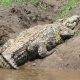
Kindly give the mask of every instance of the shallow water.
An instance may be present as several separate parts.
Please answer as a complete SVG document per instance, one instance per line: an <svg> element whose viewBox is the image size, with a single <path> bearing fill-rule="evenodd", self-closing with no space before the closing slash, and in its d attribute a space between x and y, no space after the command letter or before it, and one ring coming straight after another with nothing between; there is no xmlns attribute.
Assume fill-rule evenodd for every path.
<svg viewBox="0 0 80 80"><path fill-rule="evenodd" d="M6 69L0 68L0 80L80 80L80 71L76 70L56 70L47 68L43 69L45 68L33 68L29 67L31 68L26 67L22 67L18 70L16 70Z"/></svg>

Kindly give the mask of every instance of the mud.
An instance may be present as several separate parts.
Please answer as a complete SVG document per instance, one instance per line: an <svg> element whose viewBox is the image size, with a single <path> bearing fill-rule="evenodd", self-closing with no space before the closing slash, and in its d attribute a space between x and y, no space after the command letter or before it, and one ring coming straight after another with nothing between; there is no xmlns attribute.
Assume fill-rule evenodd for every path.
<svg viewBox="0 0 80 80"><path fill-rule="evenodd" d="M79 80L80 78L80 71L72 70L57 70L46 68L45 69L41 68L36 68L26 67L22 66L20 70L14 70L0 69L0 80L65 80L63 79L68 80Z"/></svg>
<svg viewBox="0 0 80 80"><path fill-rule="evenodd" d="M43 68L48 68L63 69L80 69L80 45L79 47L80 43L80 36L76 36L78 37L75 37L58 46L54 49L57 50L51 55L44 59L39 60L41 59L34 60L36 61L29 62L24 65L29 66L31 66Z"/></svg>
<svg viewBox="0 0 80 80"><path fill-rule="evenodd" d="M26 6L17 5L10 7L6 7L0 6L0 43L1 45L5 43L5 41L9 39L10 38L15 38L20 32L26 28L33 27L35 25L42 24L51 23L51 22L54 18L55 16L56 18L57 14L59 14L61 10L61 8L56 8L56 12L55 9L55 7L60 7L54 4L51 5L51 4L48 5L53 7L49 8L51 9L45 10L39 7L36 7L29 3L29 4L24 5ZM44 3L45 5L45 2Z"/></svg>

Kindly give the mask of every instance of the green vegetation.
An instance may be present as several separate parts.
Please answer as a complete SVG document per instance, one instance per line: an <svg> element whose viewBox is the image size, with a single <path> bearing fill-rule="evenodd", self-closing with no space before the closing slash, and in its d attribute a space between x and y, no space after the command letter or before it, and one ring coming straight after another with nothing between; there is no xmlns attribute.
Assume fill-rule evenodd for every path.
<svg viewBox="0 0 80 80"><path fill-rule="evenodd" d="M74 34L76 35L74 36L78 36L78 35L80 31L80 30L76 30Z"/></svg>
<svg viewBox="0 0 80 80"><path fill-rule="evenodd" d="M65 6L61 13L57 16L55 20L65 17L69 11L75 7L75 5L80 4L78 2L80 1L77 0L70 0L72 1L68 1L70 2L66 5Z"/></svg>
<svg viewBox="0 0 80 80"><path fill-rule="evenodd" d="M0 0L0 5L6 6L10 6L14 3L18 3L22 1L22 2L25 1L26 3L31 2L31 5L32 3L35 7L39 7L38 6L44 10L49 10L50 8L51 7L47 4L45 4L44 5L43 0Z"/></svg>
<svg viewBox="0 0 80 80"><path fill-rule="evenodd" d="M40 7L44 10L49 10L51 7L47 4L43 4L45 5L40 5Z"/></svg>
<svg viewBox="0 0 80 80"><path fill-rule="evenodd" d="M49 10L50 8L51 7L47 4L43 3L43 0L32 0L32 4L36 7L38 7L38 6L44 10Z"/></svg>
<svg viewBox="0 0 80 80"><path fill-rule="evenodd" d="M18 1L16 0L0 0L0 5L7 6L11 6L12 4L13 3Z"/></svg>
<svg viewBox="0 0 80 80"><path fill-rule="evenodd" d="M39 6L42 2L42 0L33 0L32 3L35 7Z"/></svg>
<svg viewBox="0 0 80 80"><path fill-rule="evenodd" d="M18 3L22 1L25 1L26 3L31 2L31 5L32 3L35 7L39 7L38 6L44 10L49 10L51 7L47 4L43 3L43 0L0 0L0 5L7 6L11 6L13 2L14 3ZM60 14L55 18L55 20L65 17L69 11L75 7L75 5L79 5L80 7L80 3L79 0L70 0L68 4L66 4L64 8ZM78 14L80 15L80 11Z"/></svg>
<svg viewBox="0 0 80 80"><path fill-rule="evenodd" d="M33 0L25 0L26 4L27 3L31 1Z"/></svg>

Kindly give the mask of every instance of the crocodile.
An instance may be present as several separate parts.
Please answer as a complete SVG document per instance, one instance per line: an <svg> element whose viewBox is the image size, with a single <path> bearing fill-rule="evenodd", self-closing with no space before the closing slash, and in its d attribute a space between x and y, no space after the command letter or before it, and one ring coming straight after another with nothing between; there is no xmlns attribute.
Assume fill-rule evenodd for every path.
<svg viewBox="0 0 80 80"><path fill-rule="evenodd" d="M74 16L68 18L64 21L65 20L59 20L51 24L42 25L38 25L25 30L20 33L15 39L11 39L9 40L3 45L2 50L0 56L0 66L4 68L8 68L19 69L19 66L23 64L29 60L35 58L37 56L41 56L39 57L43 58L50 55L55 51L54 49L57 45L61 44L65 40L72 37L73 36L75 31L71 28L74 27L78 24L79 20L80 17L78 15L74 15Z"/></svg>

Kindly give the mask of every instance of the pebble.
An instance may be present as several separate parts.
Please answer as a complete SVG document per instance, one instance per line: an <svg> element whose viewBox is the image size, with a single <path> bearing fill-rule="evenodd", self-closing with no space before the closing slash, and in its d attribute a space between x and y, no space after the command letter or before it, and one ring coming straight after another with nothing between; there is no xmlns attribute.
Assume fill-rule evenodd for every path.
<svg viewBox="0 0 80 80"><path fill-rule="evenodd" d="M34 66L37 64L35 63L31 64Z"/></svg>

